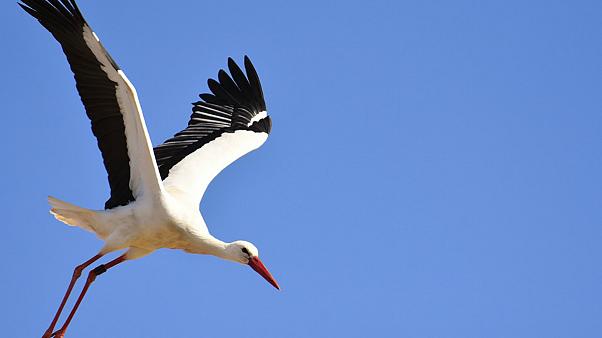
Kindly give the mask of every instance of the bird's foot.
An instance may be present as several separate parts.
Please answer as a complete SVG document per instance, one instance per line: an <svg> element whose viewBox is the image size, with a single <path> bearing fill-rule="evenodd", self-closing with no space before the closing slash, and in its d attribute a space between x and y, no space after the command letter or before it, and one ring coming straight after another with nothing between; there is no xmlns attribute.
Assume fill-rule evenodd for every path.
<svg viewBox="0 0 602 338"><path fill-rule="evenodd" d="M50 328L46 330L42 337L43 338L49 338L53 337L53 335L52 328Z"/></svg>

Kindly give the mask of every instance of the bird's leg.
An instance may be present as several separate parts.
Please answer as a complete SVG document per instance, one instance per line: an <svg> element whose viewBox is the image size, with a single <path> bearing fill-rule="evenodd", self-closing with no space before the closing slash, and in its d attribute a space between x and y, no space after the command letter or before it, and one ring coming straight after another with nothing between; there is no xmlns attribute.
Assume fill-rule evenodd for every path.
<svg viewBox="0 0 602 338"><path fill-rule="evenodd" d="M66 292L54 317L49 327L44 334L42 338L47 338L51 337L51 335L57 322L64 307L77 280L81 275L82 271L91 264L93 263L104 255L99 253L93 257L81 264L75 267L72 277Z"/></svg>
<svg viewBox="0 0 602 338"><path fill-rule="evenodd" d="M126 260L126 254L124 254L106 264L102 264L91 270L88 275L86 282L81 292L68 317L63 325L59 330L51 335L57 338L61 338L64 337L65 332L85 295L88 289L97 276L105 272L109 269L122 262Z"/></svg>

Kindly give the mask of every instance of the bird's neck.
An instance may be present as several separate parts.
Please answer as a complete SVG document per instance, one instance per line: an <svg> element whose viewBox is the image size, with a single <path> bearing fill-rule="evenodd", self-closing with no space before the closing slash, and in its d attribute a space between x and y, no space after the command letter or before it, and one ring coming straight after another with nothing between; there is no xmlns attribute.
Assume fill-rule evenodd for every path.
<svg viewBox="0 0 602 338"><path fill-rule="evenodd" d="M227 254L228 243L222 241L214 237L210 234L199 234L192 232L189 239L187 247L185 249L186 252L198 254L206 254L215 256L226 259L230 259Z"/></svg>

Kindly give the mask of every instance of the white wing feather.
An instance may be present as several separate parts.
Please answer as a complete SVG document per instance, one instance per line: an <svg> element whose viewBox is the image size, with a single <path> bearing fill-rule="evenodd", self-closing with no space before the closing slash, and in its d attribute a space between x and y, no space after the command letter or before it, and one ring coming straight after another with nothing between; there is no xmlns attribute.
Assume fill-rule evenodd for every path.
<svg viewBox="0 0 602 338"><path fill-rule="evenodd" d="M258 148L267 140L268 133L260 133L248 130L236 130L238 131L225 133L187 156L171 168L168 175L163 182L166 191L172 194L180 201L184 201L197 208L210 182L225 168L236 160L249 152Z"/></svg>

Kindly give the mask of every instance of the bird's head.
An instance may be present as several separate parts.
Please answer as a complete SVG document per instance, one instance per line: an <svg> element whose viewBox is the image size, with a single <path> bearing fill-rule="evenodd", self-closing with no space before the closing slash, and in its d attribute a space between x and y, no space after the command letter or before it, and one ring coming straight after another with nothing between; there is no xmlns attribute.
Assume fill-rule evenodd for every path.
<svg viewBox="0 0 602 338"><path fill-rule="evenodd" d="M252 243L245 241L240 241L240 240L228 244L226 248L227 258L233 261L248 265L276 288L280 289L279 285L259 258L258 250Z"/></svg>

